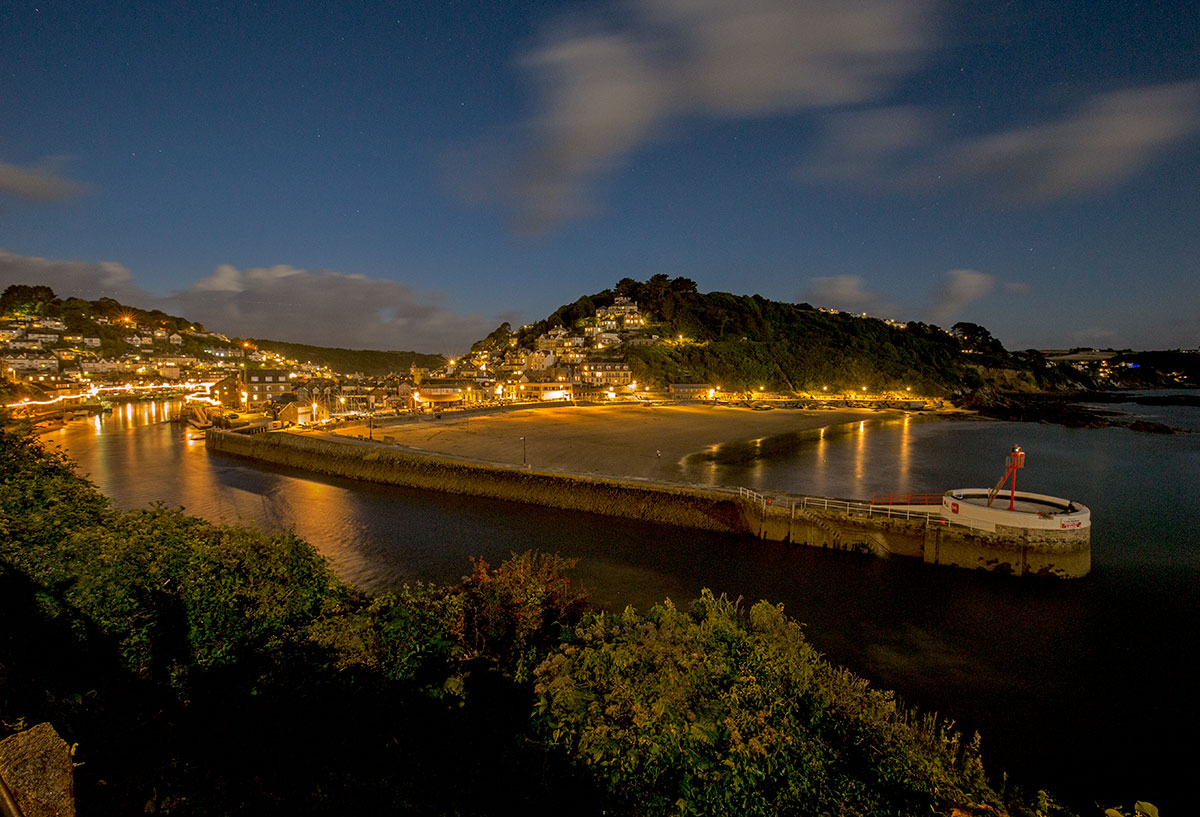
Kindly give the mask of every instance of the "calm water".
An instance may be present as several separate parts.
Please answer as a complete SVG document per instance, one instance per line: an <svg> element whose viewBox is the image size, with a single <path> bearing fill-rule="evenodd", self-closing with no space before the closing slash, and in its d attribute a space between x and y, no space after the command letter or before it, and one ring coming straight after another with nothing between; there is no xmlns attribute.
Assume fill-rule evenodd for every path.
<svg viewBox="0 0 1200 817"><path fill-rule="evenodd" d="M110 418L74 421L44 438L67 449L93 481L122 508L143 507L158 500L215 521L249 521L269 529L293 528L330 558L343 578L370 590L385 590L416 579L451 582L467 572L471 554L497 563L514 551L536 548L580 557L578 577L603 605L645 607L663 598L690 599L704 586L734 596L778 602L805 624L810 640L827 655L928 710L953 718L964 732L982 731L985 765L997 779L1002 771L1026 787L1047 787L1080 809L1148 799L1178 815L1194 804L1191 740L1200 724L1192 661L1200 639L1200 434L1159 437L1120 429L1080 430L1029 424L908 420L859 424L809 440L761 441L752 445L772 454L749 465L691 462L683 469L688 480L848 497L991 485L1001 476L1007 451L1017 442L1029 453L1017 487L1081 500L1093 510L1093 574L1079 582L1020 581L894 560L839 554L568 512L321 478L209 454L193 430L165 422L167 405L141 402L120 408ZM1121 407L1181 427L1200 429L1198 409ZM717 459L739 459L736 446Z"/></svg>

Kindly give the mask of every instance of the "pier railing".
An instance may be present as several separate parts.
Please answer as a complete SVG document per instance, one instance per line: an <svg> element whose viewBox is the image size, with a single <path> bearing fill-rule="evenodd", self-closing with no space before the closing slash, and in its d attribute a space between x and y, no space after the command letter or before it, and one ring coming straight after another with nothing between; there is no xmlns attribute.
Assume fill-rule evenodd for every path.
<svg viewBox="0 0 1200 817"><path fill-rule="evenodd" d="M794 516L795 509L832 511L852 516L881 517L920 520L928 524L947 524L937 513L940 506L940 495L924 495L938 497L938 505L928 502L913 502L904 504L925 505L928 509L917 510L892 506L899 503L878 503L859 500L848 500L807 495L779 497L762 493L741 486L737 490L740 497L762 508L764 512L767 507L774 506L791 511Z"/></svg>

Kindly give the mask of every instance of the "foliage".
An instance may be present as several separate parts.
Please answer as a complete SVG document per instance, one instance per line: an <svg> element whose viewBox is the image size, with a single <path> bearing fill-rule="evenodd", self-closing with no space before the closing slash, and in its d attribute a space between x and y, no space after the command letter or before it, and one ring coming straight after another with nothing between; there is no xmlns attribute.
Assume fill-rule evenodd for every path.
<svg viewBox="0 0 1200 817"><path fill-rule="evenodd" d="M1132 813L1132 817L1158 817L1159 813L1157 807L1150 803L1141 801L1135 803ZM1105 811L1105 817L1128 817L1126 812L1114 808L1110 808Z"/></svg>
<svg viewBox="0 0 1200 817"><path fill-rule="evenodd" d="M585 609L586 595L571 586L567 571L575 566L574 560L535 551L515 555L492 572L484 559L472 559L473 573L464 583L459 636L468 657L487 657L518 682L528 680L539 662L557 642L562 628L573 626Z"/></svg>
<svg viewBox="0 0 1200 817"><path fill-rule="evenodd" d="M538 714L545 734L578 762L591 768L627 814L934 814L955 804L999 805L998 796L986 785L978 753L978 736L968 743L935 718L919 717L899 707L890 693L873 690L862 680L821 660L781 608L762 602L743 615L736 604L705 591L688 612L666 603L641 616L629 609L619 616L588 616L563 647L537 670Z"/></svg>
<svg viewBox="0 0 1200 817"><path fill-rule="evenodd" d="M11 314L21 316L44 316L48 305L52 304L55 298L53 290L49 287L40 285L34 286L15 284L7 287L0 296L0 315Z"/></svg>

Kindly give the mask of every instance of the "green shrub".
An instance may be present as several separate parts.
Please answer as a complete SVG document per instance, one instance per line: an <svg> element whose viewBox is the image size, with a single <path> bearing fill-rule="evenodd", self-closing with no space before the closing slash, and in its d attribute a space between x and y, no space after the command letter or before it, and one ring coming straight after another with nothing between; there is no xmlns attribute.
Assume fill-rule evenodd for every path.
<svg viewBox="0 0 1200 817"><path fill-rule="evenodd" d="M562 648L539 667L536 674L537 714L544 736L593 772L631 814L924 814L958 803L999 803L984 779L975 740L966 744L933 718L916 718L898 706L891 694L870 689L866 682L823 661L805 640L799 626L774 605L758 603L745 616L734 603L706 592L685 612L667 602L640 616L631 609L618 616L597 614L587 617Z"/></svg>

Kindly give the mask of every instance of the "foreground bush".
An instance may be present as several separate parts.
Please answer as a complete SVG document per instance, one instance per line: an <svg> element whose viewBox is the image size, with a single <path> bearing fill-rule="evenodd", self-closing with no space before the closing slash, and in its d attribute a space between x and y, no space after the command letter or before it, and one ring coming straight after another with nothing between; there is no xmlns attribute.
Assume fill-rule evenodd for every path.
<svg viewBox="0 0 1200 817"><path fill-rule="evenodd" d="M966 745L934 719L917 717L898 707L891 694L870 689L862 680L821 660L804 638L798 625L765 601L743 615L736 605L707 591L685 612L667 602L640 616L629 609L619 616L593 614L537 672L538 713L547 736L591 769L633 814L929 814L960 804L999 806L999 798L986 784L975 741Z"/></svg>
<svg viewBox="0 0 1200 817"><path fill-rule="evenodd" d="M747 612L706 592L686 612L666 603L643 615L585 612L584 596L566 578L572 561L536 552L516 556L494 569L480 559L460 587L418 585L370 599L340 582L313 548L289 533L271 536L244 526L211 525L168 508L121 512L29 434L0 429L0 735L46 719L78 749L77 791L80 813L265 814L825 814L870 815L998 813L1003 799L985 783L977 747L942 725L899 708L891 696L822 661L781 609L762 602ZM1011 814L1058 814L1046 798L1029 805L1008 803Z"/></svg>

